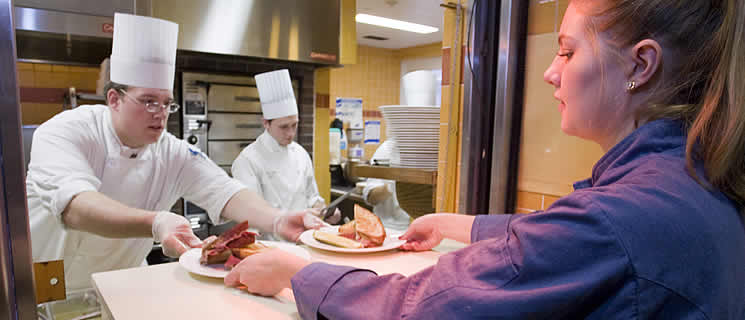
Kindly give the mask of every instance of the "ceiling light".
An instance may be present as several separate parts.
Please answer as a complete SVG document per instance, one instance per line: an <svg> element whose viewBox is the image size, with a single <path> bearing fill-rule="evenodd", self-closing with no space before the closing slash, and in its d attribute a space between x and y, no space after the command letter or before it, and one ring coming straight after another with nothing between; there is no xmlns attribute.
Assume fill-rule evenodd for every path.
<svg viewBox="0 0 745 320"><path fill-rule="evenodd" d="M363 14L356 14L356 22L368 24L395 29L412 32L424 34L432 33L438 31L438 28L433 27L419 24L412 23L404 21Z"/></svg>

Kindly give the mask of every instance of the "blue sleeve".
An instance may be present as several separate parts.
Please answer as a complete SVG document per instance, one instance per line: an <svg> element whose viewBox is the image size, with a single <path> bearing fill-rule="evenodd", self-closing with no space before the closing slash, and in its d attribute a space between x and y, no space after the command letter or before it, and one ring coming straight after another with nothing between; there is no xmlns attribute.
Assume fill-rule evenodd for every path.
<svg viewBox="0 0 745 320"><path fill-rule="evenodd" d="M497 237L506 233L511 219L516 215L502 214L496 214L492 215L478 215L474 220L471 231L471 244L481 240Z"/></svg>
<svg viewBox="0 0 745 320"><path fill-rule="evenodd" d="M436 314L438 319L461 318L502 318L509 319L582 317L571 312L601 300L623 283L623 278L630 273L627 256L605 214L587 198L580 195L562 198L544 213L495 218L481 217L474 223L477 242L463 249L442 255L436 264L409 277L396 274L380 276L365 270L315 263L302 270L293 279L293 287L298 307L304 319L316 319L319 313L330 319L430 319ZM483 241L479 235L489 228L496 228Z"/></svg>

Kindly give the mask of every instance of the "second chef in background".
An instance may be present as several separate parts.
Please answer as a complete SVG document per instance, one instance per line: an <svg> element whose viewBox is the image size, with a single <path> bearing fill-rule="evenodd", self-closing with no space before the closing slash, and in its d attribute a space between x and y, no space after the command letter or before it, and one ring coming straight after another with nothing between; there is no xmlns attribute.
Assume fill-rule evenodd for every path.
<svg viewBox="0 0 745 320"><path fill-rule="evenodd" d="M246 147L233 162L231 171L234 177L261 196L275 208L292 211L311 207L320 208L325 205L324 199L320 196L314 175L312 162L306 150L293 140L296 134L299 120L297 106L288 70L283 69L256 75L255 78L262 109L264 131L255 142ZM337 210L327 221L334 223L339 222L340 214Z"/></svg>

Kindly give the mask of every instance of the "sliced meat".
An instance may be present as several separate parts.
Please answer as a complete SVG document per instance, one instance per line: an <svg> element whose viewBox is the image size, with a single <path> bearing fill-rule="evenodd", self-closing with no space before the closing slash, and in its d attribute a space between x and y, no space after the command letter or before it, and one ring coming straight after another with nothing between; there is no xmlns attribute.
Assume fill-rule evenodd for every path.
<svg viewBox="0 0 745 320"><path fill-rule="evenodd" d="M244 247L251 244L255 242L255 240L258 235L256 233L248 231L243 231L240 235L226 244L227 248L239 248Z"/></svg>
<svg viewBox="0 0 745 320"><path fill-rule="evenodd" d="M249 228L248 221L243 222L238 224L229 230L220 235L214 244L215 247L226 246L230 242L242 236L240 235Z"/></svg>
<svg viewBox="0 0 745 320"><path fill-rule="evenodd" d="M224 264L225 268L229 270L236 266L236 265L242 261L243 260L232 255L230 255L227 259Z"/></svg>

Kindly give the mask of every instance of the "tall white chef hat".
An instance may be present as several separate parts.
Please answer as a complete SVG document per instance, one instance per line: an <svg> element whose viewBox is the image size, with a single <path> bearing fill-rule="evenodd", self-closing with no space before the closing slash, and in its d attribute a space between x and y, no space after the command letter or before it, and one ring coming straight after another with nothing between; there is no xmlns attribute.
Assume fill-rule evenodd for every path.
<svg viewBox="0 0 745 320"><path fill-rule="evenodd" d="M259 74L255 76L256 84L258 91L262 109L263 117L268 120L299 114L290 77L288 69L283 69L270 72Z"/></svg>
<svg viewBox="0 0 745 320"><path fill-rule="evenodd" d="M139 87L173 90L173 86L178 35L178 24L161 19L127 14L115 13L112 52L110 63L111 81L121 84Z"/></svg>

